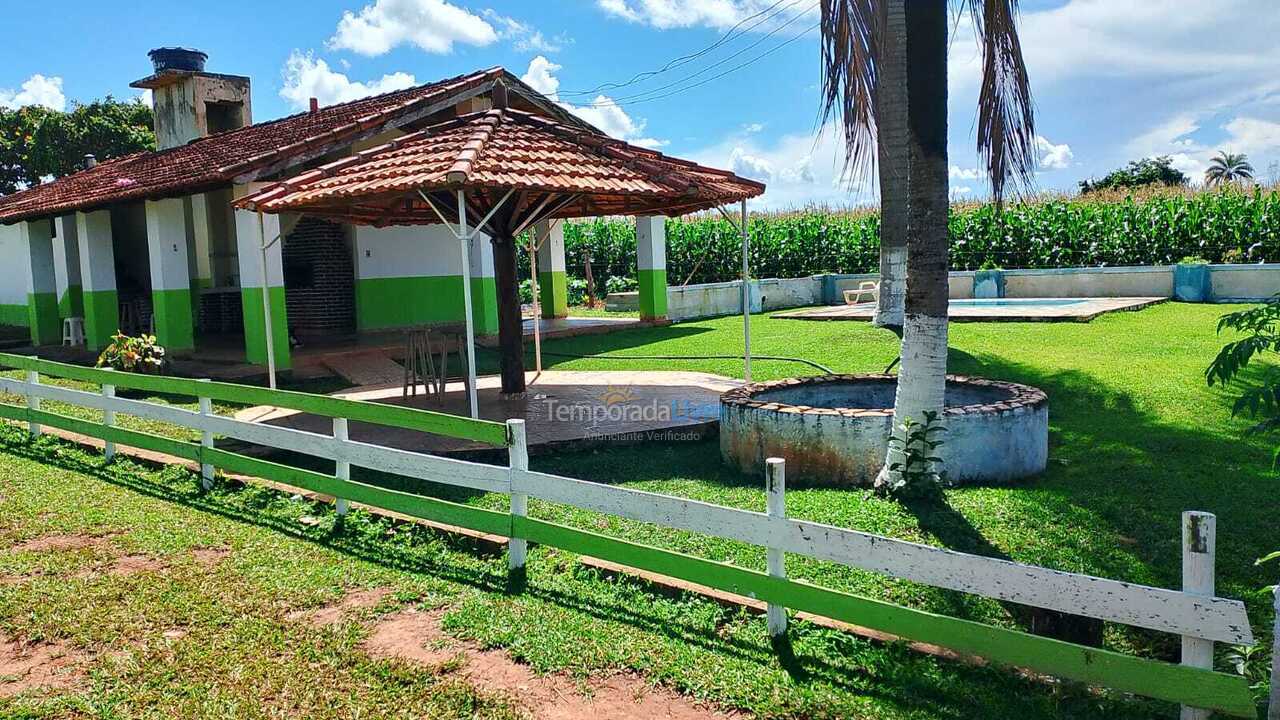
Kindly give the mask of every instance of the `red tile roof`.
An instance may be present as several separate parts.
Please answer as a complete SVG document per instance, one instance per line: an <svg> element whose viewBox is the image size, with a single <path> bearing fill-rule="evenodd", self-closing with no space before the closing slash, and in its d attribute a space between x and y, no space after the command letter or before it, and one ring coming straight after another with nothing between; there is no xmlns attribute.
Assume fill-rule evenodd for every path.
<svg viewBox="0 0 1280 720"><path fill-rule="evenodd" d="M496 109L458 117L274 184L236 202L240 207L271 212L295 211L372 224L438 222L433 211L418 194L453 190L463 186L494 201L505 190L523 191L519 203L538 203L548 196L575 198L548 217L563 218L615 214L683 214L762 195L766 186L726 171L709 168L514 109Z"/></svg>
<svg viewBox="0 0 1280 720"><path fill-rule="evenodd" d="M96 167L4 197L0 197L0 224L97 207L110 203L199 192L223 186L242 173L268 165L280 159L382 126L393 118L428 103L493 80L506 73L499 67L421 86L328 107L195 140L186 145L161 151L135 154L99 163Z"/></svg>

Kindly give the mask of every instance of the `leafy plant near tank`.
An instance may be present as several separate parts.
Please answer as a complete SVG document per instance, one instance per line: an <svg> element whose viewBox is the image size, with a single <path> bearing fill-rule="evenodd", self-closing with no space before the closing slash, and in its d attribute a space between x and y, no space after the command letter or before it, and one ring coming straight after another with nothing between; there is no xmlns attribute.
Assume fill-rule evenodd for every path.
<svg viewBox="0 0 1280 720"><path fill-rule="evenodd" d="M941 491L946 483L946 472L939 470L942 459L937 453L945 441L937 437L947 432L936 411L927 411L922 414L926 421L922 423L908 417L900 426L900 433L894 433L890 438L891 456L900 456L901 460L891 463L889 469L890 473L883 474L876 484L876 489L880 494L893 496L902 499L935 499L941 496Z"/></svg>
<svg viewBox="0 0 1280 720"><path fill-rule="evenodd" d="M145 374L159 375L167 371L169 363L165 348L158 343L154 335L129 336L122 333L118 333L112 336L112 341L101 353L96 363L97 367L109 367L116 370Z"/></svg>

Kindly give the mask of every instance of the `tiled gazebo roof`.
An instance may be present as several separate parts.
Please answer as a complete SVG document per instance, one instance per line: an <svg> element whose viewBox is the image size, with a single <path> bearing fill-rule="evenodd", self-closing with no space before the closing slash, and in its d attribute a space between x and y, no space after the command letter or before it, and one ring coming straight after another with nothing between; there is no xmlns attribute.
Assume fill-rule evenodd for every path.
<svg viewBox="0 0 1280 720"><path fill-rule="evenodd" d="M520 216L553 196L558 209L551 213L533 211L544 219L623 214L680 215L762 195L766 186L726 171L706 167L515 109L505 108L474 113L452 119L270 186L237 202L238 207L275 213L300 212L374 225L436 223L440 219L418 193L437 194L437 207L453 208L447 193L464 187L479 207L490 206L510 189L516 199L507 211Z"/></svg>

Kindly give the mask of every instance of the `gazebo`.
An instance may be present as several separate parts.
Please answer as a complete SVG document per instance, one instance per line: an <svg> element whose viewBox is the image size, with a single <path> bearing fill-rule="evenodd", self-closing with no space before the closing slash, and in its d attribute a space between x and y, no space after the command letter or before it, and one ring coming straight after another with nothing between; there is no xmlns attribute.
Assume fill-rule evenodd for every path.
<svg viewBox="0 0 1280 720"><path fill-rule="evenodd" d="M493 242L503 394L513 395L525 392L523 333L517 272L517 237L538 222L584 217L615 215L679 215L717 208L733 221L725 206L739 202L744 254L743 311L747 314L746 251L746 199L763 194L763 184L560 123L546 117L508 108L505 88L500 83L493 89L494 109L462 115L266 187L237 201L236 206L261 213L295 213L372 226L443 224L451 228L463 246L463 290L472 415L476 415L474 345L467 250L472 235L484 231Z"/></svg>

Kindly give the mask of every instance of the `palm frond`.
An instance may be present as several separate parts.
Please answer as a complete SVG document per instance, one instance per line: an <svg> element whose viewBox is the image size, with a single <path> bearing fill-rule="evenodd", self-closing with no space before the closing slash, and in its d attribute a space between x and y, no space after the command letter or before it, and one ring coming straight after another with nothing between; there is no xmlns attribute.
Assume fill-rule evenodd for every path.
<svg viewBox="0 0 1280 720"><path fill-rule="evenodd" d="M858 177L873 170L876 156L876 59L879 55L877 44L882 36L883 14L877 0L821 0L821 86L822 102L820 120L823 126L834 117L838 117L846 148L845 171Z"/></svg>
<svg viewBox="0 0 1280 720"><path fill-rule="evenodd" d="M1017 30L1018 0L965 0L968 4L975 32L982 47L983 70L978 109L978 150L985 163L994 201L998 205L1003 199L1007 182L1012 181L1025 189L1031 186L1037 161L1033 103L1028 75Z"/></svg>

